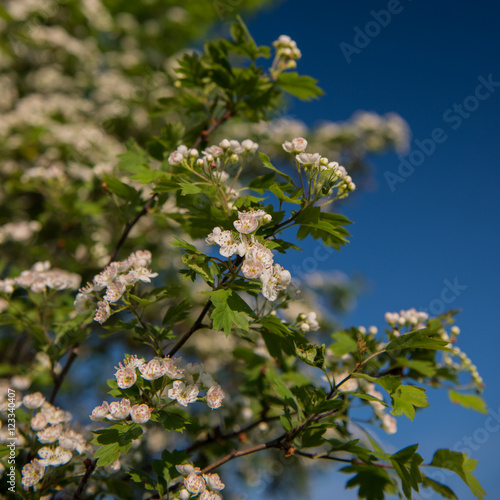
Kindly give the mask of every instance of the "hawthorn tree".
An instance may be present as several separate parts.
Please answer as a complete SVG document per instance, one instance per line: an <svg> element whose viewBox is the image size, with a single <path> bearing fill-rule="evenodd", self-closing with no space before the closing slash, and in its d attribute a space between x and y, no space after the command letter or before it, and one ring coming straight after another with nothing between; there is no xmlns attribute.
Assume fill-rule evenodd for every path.
<svg viewBox="0 0 500 500"><path fill-rule="evenodd" d="M186 51L161 74L166 92L151 109L153 127L134 132L134 117L104 131L98 126L92 145L103 144L103 152L81 146L73 120L99 101L103 86L82 84L78 105L60 96L49 101L26 88L24 100L10 75L14 95L0 145L10 156L3 172L2 200L10 219L0 229L5 247L0 285L2 368L1 491L15 498L195 498L217 500L237 485L236 469L248 480L247 471L271 460L288 467L287 483L306 473L305 462L339 465L360 498L381 499L394 494L408 498L421 488L431 488L445 498L457 498L450 488L432 479L433 467L455 471L480 500L485 494L472 473L477 463L462 453L439 448L433 457L421 457L416 444L388 454L368 429L378 427L389 433L397 432L397 416L412 419L427 405L426 387L448 390L452 400L478 411L486 411L480 395L483 384L475 366L456 345L459 332L453 310L436 318L413 309L385 314L386 329L340 327L326 314L319 316L319 298L280 264L280 255L297 252L302 241L316 240L330 253L347 244L349 219L338 212L342 201L357 188L350 173L361 173L366 153L402 146L408 131L399 116L356 115L350 122L295 134L297 123L279 120L285 94L307 101L323 94L315 79L295 72L301 54L292 38L282 34L271 46L257 46L241 18L231 26L231 38L206 42L202 51ZM68 45L67 73L77 82L89 76L74 65L80 47L53 27L62 20L53 19L54 25L36 24L25 36L30 43ZM40 73L49 55L10 44ZM22 106L35 101L41 110L28 128ZM97 34L110 29L87 16ZM101 69L92 65L92 82L99 82ZM54 14L64 19L75 19L65 11ZM126 134L132 137L123 149L120 142ZM12 18L12 3L2 16ZM108 156L119 153L116 166ZM331 292L324 279L319 287ZM358 415L370 416L360 424Z"/></svg>

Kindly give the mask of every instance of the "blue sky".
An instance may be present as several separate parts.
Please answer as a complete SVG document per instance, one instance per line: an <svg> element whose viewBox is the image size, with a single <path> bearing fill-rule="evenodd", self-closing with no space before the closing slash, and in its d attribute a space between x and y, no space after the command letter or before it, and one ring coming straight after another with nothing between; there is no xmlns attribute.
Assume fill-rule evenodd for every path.
<svg viewBox="0 0 500 500"><path fill-rule="evenodd" d="M443 131L433 153L424 155L422 163L414 167L413 173L389 188L386 171L398 175L399 158L394 154L371 158L377 183L373 191L357 196L345 206L344 212L353 222L351 244L322 264L322 269L339 269L348 273L360 271L370 283L370 290L360 298L356 310L345 320L350 323L383 326L383 313L412 307L427 308L439 299L447 281L460 286L450 307L462 310L457 322L462 331L458 344L477 366L486 383L485 397L492 416L500 414L499 378L497 374L500 343L497 317L500 275L497 259L500 254L500 198L497 193L500 182L499 148L500 82L500 65L499 6L492 1L474 4L470 2L418 0L358 2L338 2L288 0L252 19L249 26L258 43L267 44L281 34L287 34L296 40L303 54L298 70L318 79L326 95L314 103L293 103L289 114L310 124L323 120L345 120L360 108L383 113L395 111L408 121L413 133L412 151L418 150L416 139L422 142L437 128ZM487 416L451 405L445 392L430 392L431 408L417 415L414 424L400 416L398 434L383 439L396 450L419 441L425 461L430 459L434 450L471 439L471 456L479 461L476 474L492 499L500 485L496 455L500 442L500 425ZM341 490L347 477L338 474L319 481L313 497L321 497L334 488L338 500L356 498L355 493ZM460 481L448 475L444 480L454 488L460 500L475 498ZM389 8L394 11L385 27L374 25L373 12ZM364 32L368 22L372 35L361 49L354 43L355 27ZM342 43L356 47L348 62L341 48ZM491 82L478 92L481 99L473 98L482 78ZM423 156L415 152L413 157L418 164ZM439 498L426 495L421 498Z"/></svg>

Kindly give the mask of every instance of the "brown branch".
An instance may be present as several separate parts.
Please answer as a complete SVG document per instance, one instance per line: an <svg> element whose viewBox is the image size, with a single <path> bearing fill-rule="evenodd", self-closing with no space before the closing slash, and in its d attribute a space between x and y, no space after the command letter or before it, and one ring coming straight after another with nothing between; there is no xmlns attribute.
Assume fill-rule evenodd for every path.
<svg viewBox="0 0 500 500"><path fill-rule="evenodd" d="M185 342L189 339L193 333L202 327L203 320L208 311L212 305L211 300L208 300L203 309L200 313L198 317L195 321L190 330L185 333L176 343L170 350L166 356L171 357L185 344Z"/></svg>
<svg viewBox="0 0 500 500"><path fill-rule="evenodd" d="M50 404L53 404L56 396L61 386L63 381L69 370L72 364L78 355L78 344L76 344L71 350L65 365L62 370L60 374L56 377L54 371L53 373L54 383L54 387L50 396L49 401Z"/></svg>
<svg viewBox="0 0 500 500"><path fill-rule="evenodd" d="M115 261L119 251L126 240L130 232L135 225L142 217L148 213L158 193L155 193L147 200L142 209L137 215L126 224L121 236L112 253L109 260L108 265Z"/></svg>
<svg viewBox="0 0 500 500"><path fill-rule="evenodd" d="M119 251L123 245L132 229L141 218L148 213L158 193L155 193L147 200L142 209L134 218L127 222L120 238L112 252L108 265L115 261ZM200 135L193 144L193 148L197 148L202 142L208 142L210 134L216 130L220 125L236 114L228 108L219 119L215 121L206 129L201 132Z"/></svg>
<svg viewBox="0 0 500 500"><path fill-rule="evenodd" d="M73 496L73 500L82 500L82 494L90 477L96 468L97 460L86 459L84 462L86 469L86 471L79 484L78 487Z"/></svg>
<svg viewBox="0 0 500 500"><path fill-rule="evenodd" d="M264 416L259 419L253 422L238 430L229 432L224 434L220 433L220 429L218 426L214 431L214 433L210 435L206 438L202 440L195 442L188 447L185 451L189 453L201 447L214 442L220 443L219 442L231 439L236 438L260 425L262 423L270 422L275 420L279 420L279 416L266 417ZM266 412L261 412L264 414Z"/></svg>

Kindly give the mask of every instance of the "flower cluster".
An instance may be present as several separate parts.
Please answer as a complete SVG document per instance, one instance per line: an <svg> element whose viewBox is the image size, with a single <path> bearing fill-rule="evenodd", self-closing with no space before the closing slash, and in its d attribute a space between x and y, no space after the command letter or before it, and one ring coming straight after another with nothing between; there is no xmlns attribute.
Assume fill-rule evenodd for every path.
<svg viewBox="0 0 500 500"><path fill-rule="evenodd" d="M369 403L373 410L376 416L381 419L382 423L382 428L389 434L393 434L397 432L397 424L396 419L386 412L384 404L378 401L371 400ZM375 384L364 381L360 381L366 393L371 396L383 401L383 397L382 393L375 388Z"/></svg>
<svg viewBox="0 0 500 500"><path fill-rule="evenodd" d="M29 289L35 293L41 293L45 292L47 288L56 290L75 289L79 287L81 280L79 275L55 268L51 268L51 264L47 261L43 262L38 262L33 265L30 270L22 271L18 277L0 280L0 292L8 294L12 294L16 285L22 288Z"/></svg>
<svg viewBox="0 0 500 500"><path fill-rule="evenodd" d="M276 54L271 71L273 74L275 70L277 73L289 69L294 69L296 66L296 60L300 59L302 55L300 50L297 47L297 43L287 35L281 35L278 39L273 42L273 46L276 50Z"/></svg>
<svg viewBox="0 0 500 500"><path fill-rule="evenodd" d="M220 386L216 384L210 374L204 371L203 366L199 364L189 364L182 368L178 367L177 360L168 357L162 358L156 357L146 363L144 359L134 355L125 358L116 368L115 375L119 389L129 389L135 385L139 375L143 380L150 381L162 379L162 396L175 401L182 406L187 407L189 403L198 402L199 394L202 390L207 389L205 400L209 408L215 409L220 407L225 396ZM105 400L102 405L95 407L89 418L94 421L109 420L122 420L130 417L134 422L142 424L148 422L154 409L144 404L137 404L132 406L130 400L125 398L118 402L107 403Z"/></svg>
<svg viewBox="0 0 500 500"><path fill-rule="evenodd" d="M10 222L0 227L0 244L10 240L19 242L23 242L28 240L32 237L34 233L39 232L41 228L41 224L37 221L33 220L33 221Z"/></svg>
<svg viewBox="0 0 500 500"><path fill-rule="evenodd" d="M173 152L169 155L168 160L169 164L173 166L183 166L191 170L195 168L204 173L211 182L221 186L225 194L225 196L229 208L238 196L238 192L233 187L241 171L244 162L249 154L255 153L258 148L258 144L249 139L241 141L224 139L217 145L213 145L200 152L196 149L188 149L185 145L181 145ZM240 169L234 178L231 186L226 186L225 184L229 177L227 170L240 163Z"/></svg>
<svg viewBox="0 0 500 500"><path fill-rule="evenodd" d="M40 444L44 445L38 451L38 459L34 459L22 468L22 486L27 489L37 484L44 476L45 468L50 466L55 467L68 463L71 459L75 450L80 455L89 451L89 445L84 437L72 429L67 424L72 418L71 413L60 409L48 403L40 392L35 392L24 396L22 400L23 405L31 411L38 410L31 417L30 426Z"/></svg>
<svg viewBox="0 0 500 500"><path fill-rule="evenodd" d="M472 381L478 391L481 393L485 386L483 379L479 373L476 365L472 363L471 359L457 346L454 346L451 352L443 352L443 362L448 368L452 368L457 371L464 371L469 372L472 378ZM443 329L441 333L441 337L448 342L455 343L460 332L460 328L454 324L450 329L451 336ZM453 361L453 358L458 358L458 362Z"/></svg>
<svg viewBox="0 0 500 500"><path fill-rule="evenodd" d="M399 314L396 312L387 312L385 315L385 319L387 323L393 327L393 334L397 336L401 327L408 327L411 329L419 329L424 327L424 323L429 318L428 314L424 312L420 312L413 308L406 310L401 310Z"/></svg>
<svg viewBox="0 0 500 500"><path fill-rule="evenodd" d="M100 273L94 277L92 283L88 283L85 287L81 288L74 301L74 306L77 312L83 313L98 300L94 320L102 324L108 319L112 312L110 304L118 302L129 288L139 282L151 283L151 278L158 276L158 273L153 273L148 267L151 262L151 253L146 250L133 252L126 260L113 262ZM98 293L105 289L105 293L101 301Z"/></svg>
<svg viewBox="0 0 500 500"><path fill-rule="evenodd" d="M306 314L303 313L298 316L297 325L301 330L305 333L309 331L315 331L319 329L319 324L317 320L317 316L315 312L311 312Z"/></svg>
<svg viewBox="0 0 500 500"><path fill-rule="evenodd" d="M184 488L179 493L178 499L186 500L195 496L200 495L198 500L221 500L222 498L218 492L225 488L225 484L221 480L217 473L201 474L200 468L189 465L180 465L176 466L177 471L184 477Z"/></svg>
<svg viewBox="0 0 500 500"><path fill-rule="evenodd" d="M282 145L283 150L295 156L296 161L298 166L302 165L311 183L316 185L321 191L321 195L328 195L332 192L334 188L337 188L337 198L343 198L356 188L354 183L344 167L333 161L331 163L326 157L322 157L319 153L305 153L308 143L303 137L297 137L289 141L285 141ZM319 182L320 176L319 174L326 171L330 174L327 179L325 178L322 183Z"/></svg>
<svg viewBox="0 0 500 500"><path fill-rule="evenodd" d="M276 300L279 291L285 289L291 282L291 273L278 264L273 264L274 258L273 253L263 243L259 242L254 234L260 226L271 222L271 216L262 209L245 212L238 212L238 219L233 223L237 232L228 230L223 230L219 227L215 227L205 240L207 244L216 244L220 246L220 254L226 258L236 254L244 258L241 268L244 277L252 280L260 279L262 286L262 293L270 301Z"/></svg>

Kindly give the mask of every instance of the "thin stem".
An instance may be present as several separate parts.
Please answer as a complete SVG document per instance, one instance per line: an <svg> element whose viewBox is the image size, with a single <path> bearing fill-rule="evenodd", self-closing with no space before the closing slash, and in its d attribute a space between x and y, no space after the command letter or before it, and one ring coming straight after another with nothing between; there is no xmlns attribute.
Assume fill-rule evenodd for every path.
<svg viewBox="0 0 500 500"><path fill-rule="evenodd" d="M147 200L142 209L137 215L126 224L121 236L112 253L109 260L108 265L115 261L117 257L119 251L125 242L130 232L135 225L142 217L148 213L155 200L157 193L155 193Z"/></svg>
<svg viewBox="0 0 500 500"><path fill-rule="evenodd" d="M78 355L78 343L72 349L69 355L65 365L61 372L58 376L55 376L55 372L52 370L54 381L54 387L50 396L49 401L50 404L53 404L56 396L61 386L63 381L69 370L72 364Z"/></svg>
<svg viewBox="0 0 500 500"><path fill-rule="evenodd" d="M149 212L158 194L154 193L145 203L141 211L132 219L126 224L121 236L111 254L108 265L115 261L120 250L132 229L141 218ZM196 148L203 142L208 141L209 135L219 127L223 123L233 116L235 113L227 109L225 113L207 129L202 131L200 135L194 143L192 148Z"/></svg>
<svg viewBox="0 0 500 500"><path fill-rule="evenodd" d="M170 350L167 355L168 357L172 357L186 342L191 336L194 332L201 328L205 316L209 310L212 304L210 299L207 302L192 326L176 343Z"/></svg>
<svg viewBox="0 0 500 500"><path fill-rule="evenodd" d="M90 477L94 471L96 467L97 460L86 459L84 462L86 469L86 471L79 484L78 487L73 496L73 500L82 500L82 494Z"/></svg>

